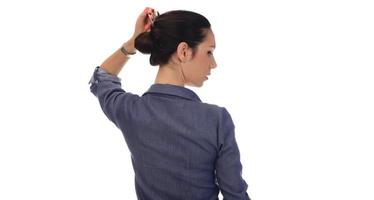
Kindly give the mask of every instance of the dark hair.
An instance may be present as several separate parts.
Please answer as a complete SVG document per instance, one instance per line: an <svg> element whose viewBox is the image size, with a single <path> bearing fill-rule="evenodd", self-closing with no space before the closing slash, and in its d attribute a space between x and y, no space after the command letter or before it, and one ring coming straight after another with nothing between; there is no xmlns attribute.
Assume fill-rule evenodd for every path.
<svg viewBox="0 0 374 200"><path fill-rule="evenodd" d="M150 31L139 34L135 40L135 48L145 54L150 54L150 64L154 66L167 63L172 54L176 51L177 47L180 42L186 42L195 53L195 47L206 37L206 29L210 29L210 23L205 17L200 14L191 11L179 10L175 10L167 12L156 17Z"/></svg>

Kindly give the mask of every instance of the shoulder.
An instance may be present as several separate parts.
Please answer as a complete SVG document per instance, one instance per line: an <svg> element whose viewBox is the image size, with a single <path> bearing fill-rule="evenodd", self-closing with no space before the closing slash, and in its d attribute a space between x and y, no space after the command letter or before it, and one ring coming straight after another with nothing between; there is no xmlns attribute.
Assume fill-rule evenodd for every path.
<svg viewBox="0 0 374 200"><path fill-rule="evenodd" d="M216 105L214 104L204 103L207 108L208 106L210 110L211 109L215 116L215 121L216 121L218 126L218 130L219 134L222 134L222 132L228 133L229 132L235 128L235 126L231 115L227 108L227 107Z"/></svg>
<svg viewBox="0 0 374 200"><path fill-rule="evenodd" d="M202 103L202 106L206 107L206 108L215 112L219 115L230 115L226 107L214 104L208 103Z"/></svg>
<svg viewBox="0 0 374 200"><path fill-rule="evenodd" d="M219 149L222 144L229 141L234 137L235 131L235 126L233 121L231 115L226 107L213 104L205 103L201 105L203 106L210 111L208 112L204 112L209 116L208 119L210 120L206 120L206 123L210 122L215 124L215 131L217 142L217 149Z"/></svg>
<svg viewBox="0 0 374 200"><path fill-rule="evenodd" d="M200 102L197 107L199 108L197 109L203 109L217 114L218 115L220 114L218 113L224 112L225 109L226 111L225 107L224 107L214 104L202 102Z"/></svg>
<svg viewBox="0 0 374 200"><path fill-rule="evenodd" d="M200 105L198 109L207 111L211 117L212 118L214 118L220 125L230 123L227 125L232 124L233 124L231 115L226 107L214 104L208 103L200 103Z"/></svg>

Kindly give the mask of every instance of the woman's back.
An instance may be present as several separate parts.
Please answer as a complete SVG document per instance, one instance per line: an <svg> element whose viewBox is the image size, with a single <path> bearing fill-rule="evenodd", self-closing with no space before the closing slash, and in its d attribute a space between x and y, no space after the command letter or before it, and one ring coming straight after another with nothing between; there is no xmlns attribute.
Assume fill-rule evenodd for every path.
<svg viewBox="0 0 374 200"><path fill-rule="evenodd" d="M218 108L210 105L201 103L198 96L189 89L172 85L154 84L133 106L131 113L121 126L124 135L127 139L127 143L132 154L132 160L136 176L137 192L140 199L216 199L218 194L219 190L215 182L215 161L217 154L217 142Z"/></svg>

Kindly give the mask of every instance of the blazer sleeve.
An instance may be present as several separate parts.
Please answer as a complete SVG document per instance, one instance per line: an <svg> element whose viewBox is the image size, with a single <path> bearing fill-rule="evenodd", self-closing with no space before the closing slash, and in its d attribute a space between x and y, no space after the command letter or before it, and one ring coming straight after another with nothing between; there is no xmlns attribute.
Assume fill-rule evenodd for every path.
<svg viewBox="0 0 374 200"><path fill-rule="evenodd" d="M91 91L98 99L101 107L103 111L109 120L113 122L120 129L120 123L122 123L131 116L132 109L135 102L141 98L137 95L129 92L124 91L121 87L121 79L114 75L109 74L103 69L99 66L97 66L89 82Z"/></svg>
<svg viewBox="0 0 374 200"><path fill-rule="evenodd" d="M242 177L242 166L240 160L240 154L238 146L235 137L235 127L231 117L228 111L224 107L220 113L219 119L218 136L218 153L215 165L216 171L216 176L218 183L220 189L223 196L224 200L248 200L250 199L246 191L248 187L247 183L245 181Z"/></svg>

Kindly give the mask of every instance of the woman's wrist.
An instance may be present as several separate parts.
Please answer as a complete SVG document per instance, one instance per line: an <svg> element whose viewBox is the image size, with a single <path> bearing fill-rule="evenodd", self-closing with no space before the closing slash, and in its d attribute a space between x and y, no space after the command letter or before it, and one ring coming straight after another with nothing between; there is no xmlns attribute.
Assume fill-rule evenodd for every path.
<svg viewBox="0 0 374 200"><path fill-rule="evenodd" d="M122 46L125 50L126 52L127 50L128 54L131 54L129 55L136 53L135 45L135 41L132 37L131 39L124 43L121 47L122 49Z"/></svg>

